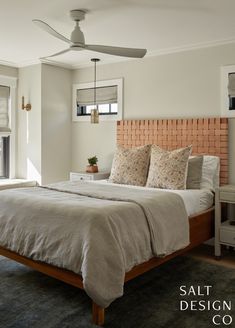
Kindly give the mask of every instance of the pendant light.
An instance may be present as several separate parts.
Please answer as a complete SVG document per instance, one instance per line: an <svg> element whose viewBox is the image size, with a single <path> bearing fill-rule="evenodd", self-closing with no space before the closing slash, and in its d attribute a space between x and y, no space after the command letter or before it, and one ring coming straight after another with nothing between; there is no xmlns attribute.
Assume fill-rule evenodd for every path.
<svg viewBox="0 0 235 328"><path fill-rule="evenodd" d="M99 123L99 113L98 108L96 102L96 63L101 60L97 58L92 58L91 61L94 62L94 107L95 108L91 109L91 123Z"/></svg>

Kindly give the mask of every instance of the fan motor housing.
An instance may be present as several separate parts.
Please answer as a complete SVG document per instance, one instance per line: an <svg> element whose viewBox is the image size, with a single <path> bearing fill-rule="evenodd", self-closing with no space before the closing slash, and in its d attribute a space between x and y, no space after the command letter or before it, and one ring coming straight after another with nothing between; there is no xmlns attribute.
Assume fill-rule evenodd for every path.
<svg viewBox="0 0 235 328"><path fill-rule="evenodd" d="M84 34L83 33L80 29L78 25L77 25L71 34L71 42L74 44L84 44L85 42Z"/></svg>

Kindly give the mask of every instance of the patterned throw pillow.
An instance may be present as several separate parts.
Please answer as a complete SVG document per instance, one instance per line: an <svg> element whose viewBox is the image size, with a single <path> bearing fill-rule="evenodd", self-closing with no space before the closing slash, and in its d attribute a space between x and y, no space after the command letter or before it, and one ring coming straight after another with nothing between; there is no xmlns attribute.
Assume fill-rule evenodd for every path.
<svg viewBox="0 0 235 328"><path fill-rule="evenodd" d="M171 151L164 150L157 146L153 144L151 151L151 155L149 172L146 186L148 187L170 189L185 189L186 187L187 169L189 156L191 152L191 146L184 148L178 149Z"/></svg>
<svg viewBox="0 0 235 328"><path fill-rule="evenodd" d="M114 157L112 165L111 173L109 179L110 182L121 184L134 185L141 186L145 186L147 178L149 163L151 145L147 145L143 146L129 149L119 146L116 151Z"/></svg>

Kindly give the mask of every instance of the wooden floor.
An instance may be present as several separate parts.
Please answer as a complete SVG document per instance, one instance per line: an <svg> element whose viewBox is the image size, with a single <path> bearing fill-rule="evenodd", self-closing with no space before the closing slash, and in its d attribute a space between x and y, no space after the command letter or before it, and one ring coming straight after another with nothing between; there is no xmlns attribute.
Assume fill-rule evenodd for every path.
<svg viewBox="0 0 235 328"><path fill-rule="evenodd" d="M224 247L222 249L222 255L220 260L216 260L214 256L214 249L213 247L208 245L203 244L198 247L195 248L187 253L187 257L188 256L198 259L203 260L210 263L223 266L226 267L235 269L235 250L231 248L229 250Z"/></svg>

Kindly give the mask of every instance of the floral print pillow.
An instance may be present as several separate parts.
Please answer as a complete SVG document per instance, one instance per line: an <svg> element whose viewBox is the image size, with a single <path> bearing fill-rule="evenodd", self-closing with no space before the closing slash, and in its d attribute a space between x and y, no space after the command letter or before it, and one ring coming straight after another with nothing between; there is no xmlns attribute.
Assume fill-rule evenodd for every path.
<svg viewBox="0 0 235 328"><path fill-rule="evenodd" d="M164 150L157 146L153 144L151 151L151 155L149 171L146 187L170 189L186 189L187 170L188 166L188 162L192 147L190 146L184 148L178 149L171 151Z"/></svg>
<svg viewBox="0 0 235 328"><path fill-rule="evenodd" d="M127 149L129 148L124 148L120 146L117 149L115 153L112 165L111 173L109 179L109 181L114 183L141 186L145 186L147 178L149 165L150 153L151 145L147 145L145 146L138 147Z"/></svg>

